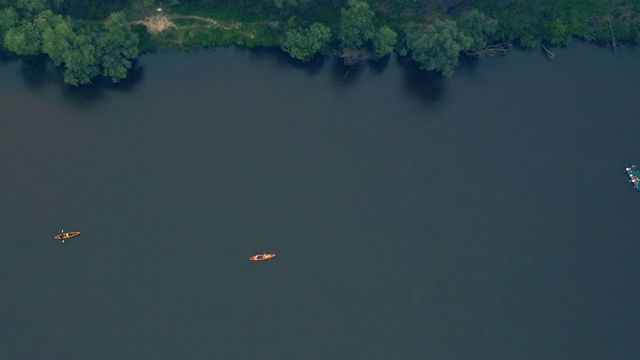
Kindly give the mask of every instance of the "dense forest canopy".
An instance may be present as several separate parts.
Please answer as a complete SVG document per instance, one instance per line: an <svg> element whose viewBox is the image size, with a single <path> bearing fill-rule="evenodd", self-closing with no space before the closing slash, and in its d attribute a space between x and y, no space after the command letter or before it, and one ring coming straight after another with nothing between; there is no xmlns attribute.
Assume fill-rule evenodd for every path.
<svg viewBox="0 0 640 360"><path fill-rule="evenodd" d="M95 76L103 76L117 82L126 77L134 59L142 52L148 52L159 46L190 47L229 46L227 45L278 47L300 61L309 61L317 54L338 56L349 64L380 59L393 52L413 58L424 70L439 71L446 76L453 75L460 55L479 56L504 52L513 46L526 48L564 46L573 38L616 46L622 43L636 44L640 43L640 1L634 0L311 0L26 0L0 0L0 56L28 57L48 56L54 65L64 67L64 82L74 85L90 83Z"/></svg>

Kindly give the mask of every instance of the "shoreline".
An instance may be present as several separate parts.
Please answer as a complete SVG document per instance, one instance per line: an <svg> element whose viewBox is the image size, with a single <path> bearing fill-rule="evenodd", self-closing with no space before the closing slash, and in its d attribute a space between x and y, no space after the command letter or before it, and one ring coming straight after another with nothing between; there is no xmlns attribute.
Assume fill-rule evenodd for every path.
<svg viewBox="0 0 640 360"><path fill-rule="evenodd" d="M121 40L128 47L113 59L96 64L81 63L77 71L86 77L64 79L72 85L87 83L100 72L112 76L114 83L125 77L131 60L141 54L163 47L182 48L210 48L231 46L277 48L303 63L318 55L342 58L347 65L379 60L393 53L411 57L423 70L440 72L447 77L453 75L462 55L477 57L501 55L512 49L544 49L550 61L554 56L554 48L561 48L576 40L610 46L613 50L622 45L637 45L640 41L640 9L624 8L624 0L602 1L600 8L592 8L582 4L555 3L551 0L532 3L524 0L512 0L509 7L499 0L436 1L418 4L408 1L370 4L363 0L340 0L327 4L310 2L306 7L289 5L282 8L255 0L240 4L223 0L213 7L203 0L186 0L167 7L123 8L120 13L111 13L106 20L62 17L76 8L62 8L35 13L0 5L6 24L0 24L0 48L22 57L45 54L68 72L73 54L58 54L56 50L60 45L37 44L43 36L46 29L35 28L41 35L29 33L37 18L49 12L46 16L57 18L53 23L66 22L80 37L58 34L65 41L86 41L81 38L96 40L96 56L103 56L99 38L109 32L107 26L117 14L127 23L119 22L119 39L108 40L117 49ZM71 44L61 51L78 52L82 46ZM106 64L115 64L115 69L105 69ZM617 18L608 14L619 10ZM98 67L94 69L82 69L88 66Z"/></svg>

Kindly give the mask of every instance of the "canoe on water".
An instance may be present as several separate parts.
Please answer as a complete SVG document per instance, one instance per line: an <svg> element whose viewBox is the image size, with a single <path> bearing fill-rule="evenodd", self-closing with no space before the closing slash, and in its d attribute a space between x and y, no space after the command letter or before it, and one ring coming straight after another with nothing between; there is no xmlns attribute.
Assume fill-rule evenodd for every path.
<svg viewBox="0 0 640 360"><path fill-rule="evenodd" d="M81 234L79 231L72 231L68 232L64 232L53 237L57 240L67 240L67 239L75 237Z"/></svg>
<svg viewBox="0 0 640 360"><path fill-rule="evenodd" d="M271 259L277 256L275 255L277 254L268 254L265 253L261 254L255 255L249 258L249 260L254 261L263 261Z"/></svg>

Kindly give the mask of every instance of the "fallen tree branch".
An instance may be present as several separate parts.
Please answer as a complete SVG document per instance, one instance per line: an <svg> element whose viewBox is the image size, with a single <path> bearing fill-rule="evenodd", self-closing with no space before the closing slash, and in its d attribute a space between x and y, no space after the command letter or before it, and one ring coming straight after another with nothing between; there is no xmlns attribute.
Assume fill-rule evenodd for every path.
<svg viewBox="0 0 640 360"><path fill-rule="evenodd" d="M614 37L613 33L611 20L609 18L609 23L611 38L612 46L615 53L616 51L616 46Z"/></svg>
<svg viewBox="0 0 640 360"><path fill-rule="evenodd" d="M343 59L345 65L357 65L371 58L369 52L363 49L352 49L348 48L343 50L337 54L338 57Z"/></svg>
<svg viewBox="0 0 640 360"><path fill-rule="evenodd" d="M542 45L543 49L546 51L548 59L552 59L555 55L555 54L547 49L544 45L543 43Z"/></svg>
<svg viewBox="0 0 640 360"><path fill-rule="evenodd" d="M507 53L510 48L509 44L503 43L491 45L481 50L475 52L471 52L465 51L465 54L471 57L476 58L487 56L492 56Z"/></svg>

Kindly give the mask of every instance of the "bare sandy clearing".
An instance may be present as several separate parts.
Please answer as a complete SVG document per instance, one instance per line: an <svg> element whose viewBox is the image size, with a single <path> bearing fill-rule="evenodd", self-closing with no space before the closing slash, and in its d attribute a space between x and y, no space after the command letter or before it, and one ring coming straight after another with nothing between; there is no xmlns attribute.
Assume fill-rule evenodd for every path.
<svg viewBox="0 0 640 360"><path fill-rule="evenodd" d="M177 27L167 16L161 15L155 15L157 16L152 16L144 18L143 20L134 22L135 24L140 23L146 26L151 34L155 34L159 33L171 27Z"/></svg>

